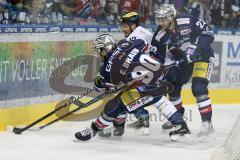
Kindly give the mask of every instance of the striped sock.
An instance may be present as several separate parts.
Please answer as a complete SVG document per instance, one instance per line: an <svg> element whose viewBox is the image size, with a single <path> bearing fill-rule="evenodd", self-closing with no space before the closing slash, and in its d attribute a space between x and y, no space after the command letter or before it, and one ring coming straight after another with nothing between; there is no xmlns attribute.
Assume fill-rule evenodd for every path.
<svg viewBox="0 0 240 160"><path fill-rule="evenodd" d="M200 112L201 118L203 122L207 121L211 121L212 115L212 108L211 101L209 98L205 100L197 103L198 104L199 112Z"/></svg>
<svg viewBox="0 0 240 160"><path fill-rule="evenodd" d="M101 130L111 125L112 125L112 121L111 121L107 119L103 116L102 115L98 117L95 122L94 122L99 130Z"/></svg>
<svg viewBox="0 0 240 160"><path fill-rule="evenodd" d="M178 111L179 113L184 114L185 109L184 109L182 105L182 101L181 97L177 97L179 98L174 98L170 99L170 100L175 107Z"/></svg>

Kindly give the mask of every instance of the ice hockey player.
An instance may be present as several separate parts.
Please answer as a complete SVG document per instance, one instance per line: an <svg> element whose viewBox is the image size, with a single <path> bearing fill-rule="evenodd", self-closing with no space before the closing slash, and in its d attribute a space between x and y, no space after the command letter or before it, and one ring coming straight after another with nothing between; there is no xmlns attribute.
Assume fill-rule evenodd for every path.
<svg viewBox="0 0 240 160"><path fill-rule="evenodd" d="M150 48L151 42L153 35L151 32L144 28L140 25L140 16L135 12L125 12L120 16L121 29L124 34L125 39L129 41L132 41L137 39L141 39L147 42L148 44L147 50ZM128 127L136 129L140 129L140 134L145 135L149 134L149 114L147 110L142 107L133 113L137 119L137 121L132 123L128 125ZM99 136L104 137L110 137L112 133L112 128L106 128L99 132L98 133Z"/></svg>
<svg viewBox="0 0 240 160"><path fill-rule="evenodd" d="M95 86L100 90L104 90L110 93L115 90L118 85L125 84L127 86L111 100L106 104L104 109L100 116L92 123L91 127L78 132L74 135L78 139L84 141L88 140L95 136L98 132L112 124L113 124L114 128L113 134L116 136L123 136L126 117L121 115L126 115L126 113L131 113L147 105L153 104L159 111L163 113L173 125L178 126L175 130L169 133L170 137L173 139L190 133L186 123L183 119L183 117L170 102L165 96L158 96L163 95L169 92L173 89L171 83L168 82L162 79L165 73L165 69L160 62L153 59L148 55L144 53L144 50L147 46L145 41L141 40L128 41L124 40L117 45L116 44L114 38L107 34L101 34L94 42L94 46L99 50L99 54L104 61L99 74L95 80Z"/></svg>
<svg viewBox="0 0 240 160"><path fill-rule="evenodd" d="M211 44L214 40L214 36L212 32L207 24L201 20L196 18L189 15L180 15L176 16L176 10L173 5L163 4L155 10L155 19L158 27L154 34L152 41L152 45L155 50L154 52L161 62L164 63L165 57L167 52L171 52L171 53L176 60L184 58L186 63L181 64L179 68L175 68L171 71L173 76L170 78L174 86L174 91L169 94L170 99L180 113L184 114L184 109L182 105L181 93L182 87L192 76L192 92L196 100L201 116L202 122L202 127L198 135L199 136L205 135L209 134L213 132L212 119L212 108L211 101L208 95L208 85L210 80L212 69L213 69L214 53L211 47ZM167 122L163 126L164 129L168 129L172 127L171 123Z"/></svg>

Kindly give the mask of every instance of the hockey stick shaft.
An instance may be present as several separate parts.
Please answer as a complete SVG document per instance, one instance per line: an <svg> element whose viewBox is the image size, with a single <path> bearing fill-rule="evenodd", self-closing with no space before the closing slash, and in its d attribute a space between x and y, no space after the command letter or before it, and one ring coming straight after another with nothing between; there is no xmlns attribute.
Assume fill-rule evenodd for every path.
<svg viewBox="0 0 240 160"><path fill-rule="evenodd" d="M87 107L104 98L108 96L110 94L103 93L99 95L93 99L86 103L71 111L52 121L46 124L39 127L39 129L42 129L53 124L54 123L58 122L60 120L65 119L63 118L67 117L75 112L77 112L79 110ZM124 89L127 86L123 86L118 89L117 89L116 93L117 92Z"/></svg>
<svg viewBox="0 0 240 160"><path fill-rule="evenodd" d="M75 109L65 114L50 122L46 124L39 127L39 129L42 129L53 124L54 123L58 122L60 120L65 119L63 118L67 117L75 112L76 112L81 109L85 108L94 103L100 100L106 96L106 94L104 93L100 95L90 101Z"/></svg>
<svg viewBox="0 0 240 160"><path fill-rule="evenodd" d="M73 103L75 101L76 101L84 96L85 96L91 92L95 90L95 88L91 88L93 89L90 89L85 92L76 98L71 99L70 98L68 102L54 110L45 115L32 123L27 126L23 128L18 128L14 127L13 132L17 134L21 134L21 133L37 124L49 117L54 114L58 111Z"/></svg>

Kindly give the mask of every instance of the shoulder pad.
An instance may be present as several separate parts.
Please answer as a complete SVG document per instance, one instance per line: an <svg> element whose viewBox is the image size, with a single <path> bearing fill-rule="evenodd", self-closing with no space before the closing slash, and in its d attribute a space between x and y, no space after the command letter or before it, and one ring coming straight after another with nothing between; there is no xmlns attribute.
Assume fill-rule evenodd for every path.
<svg viewBox="0 0 240 160"><path fill-rule="evenodd" d="M124 51L125 51L133 47L133 42L132 41L128 41L124 39L125 40L121 40L118 44L119 49L123 50Z"/></svg>

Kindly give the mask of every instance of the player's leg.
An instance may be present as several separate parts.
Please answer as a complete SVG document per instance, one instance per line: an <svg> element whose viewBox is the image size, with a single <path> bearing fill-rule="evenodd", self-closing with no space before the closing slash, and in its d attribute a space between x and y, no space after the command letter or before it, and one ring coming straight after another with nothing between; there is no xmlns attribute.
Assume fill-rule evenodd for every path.
<svg viewBox="0 0 240 160"><path fill-rule="evenodd" d="M171 138L183 136L187 134L190 134L190 130L189 130L187 125L183 118L183 115L177 111L177 110L173 104L164 96L157 96L159 95L163 95L167 93L173 89L173 85L167 81L163 80L162 81L158 83L162 84L158 86L157 89L158 92L154 91L151 86L140 86L139 89L139 93L142 95L144 95L144 93L147 93L151 95L151 96L155 96L155 98L153 98L151 102L148 103L147 104L154 102L153 105L154 106L165 116L166 116L169 121L176 127L174 131L170 132L169 134Z"/></svg>
<svg viewBox="0 0 240 160"><path fill-rule="evenodd" d="M136 117L138 120L135 122L127 126L137 129L140 129L140 133L143 135L148 135L150 133L149 128L150 130L149 114L149 112L145 109L143 108L149 106L155 103L159 100L159 97L148 97L153 99L148 103L139 108L132 112ZM131 125L136 125L134 126Z"/></svg>
<svg viewBox="0 0 240 160"><path fill-rule="evenodd" d="M170 70L170 71L167 76L170 81L171 79L173 86L174 84L174 90L170 93L169 94L169 99L178 111L180 113L183 115L185 111L185 110L182 104L182 100L181 96L182 86L188 82L192 75L192 66L190 65L184 65L186 66L181 66L177 69ZM171 124L172 123L168 121L162 125L162 128L165 129L170 129L174 126ZM176 77L173 76L175 75Z"/></svg>
<svg viewBox="0 0 240 160"><path fill-rule="evenodd" d="M182 85L176 85L175 83L174 90L174 91L169 94L169 98L170 102L174 105L178 112L183 115L185 110L182 105L182 101L181 94ZM162 125L163 130L164 129L170 129L174 127L172 123L170 121L168 121L166 122Z"/></svg>
<svg viewBox="0 0 240 160"><path fill-rule="evenodd" d="M193 78L192 83L192 91L198 105L198 106L202 121L202 127L200 132L199 132L198 136L207 135L213 132L214 130L212 124L212 105L211 100L208 95L208 85L210 80L211 72L213 67L213 63L211 61L210 63L206 62L198 62L194 64Z"/></svg>
<svg viewBox="0 0 240 160"><path fill-rule="evenodd" d="M185 111L185 110L182 104L182 100L181 93L183 84L175 83L174 84L174 91L170 93L169 94L169 99L178 111L180 113L183 115Z"/></svg>
<svg viewBox="0 0 240 160"><path fill-rule="evenodd" d="M133 112L133 114L136 118L138 120L134 122L127 125L130 128L138 129L145 128L149 128L149 113L146 109L142 108L141 108L137 109L137 110Z"/></svg>
<svg viewBox="0 0 240 160"><path fill-rule="evenodd" d="M75 136L78 139L84 141L88 140L95 136L98 132L109 126L113 124L115 128L119 127L119 128L123 129L121 132L121 136L124 132L124 127L126 117L121 117L120 115L126 111L121 102L119 98L119 96L116 96L106 104L104 109L100 116L93 122L92 123L91 127L76 133ZM115 130L118 132L117 135L120 135L119 130Z"/></svg>
<svg viewBox="0 0 240 160"><path fill-rule="evenodd" d="M149 114L147 110L143 108L140 108L133 113L137 119L137 121L130 124L127 126L129 127L137 129L144 127L145 128L149 128ZM170 68L165 78L168 82L175 82L177 77L177 75L179 71L179 67L175 66L174 66ZM172 127L171 123L170 124Z"/></svg>
<svg viewBox="0 0 240 160"><path fill-rule="evenodd" d="M124 133L125 124L127 116L127 114L124 110L121 114L120 112L119 115L115 118L114 119L112 125L111 125L108 127L103 128L103 129L98 132L98 136L108 138L112 136L112 135L117 136L122 136ZM113 128L112 126L113 124Z"/></svg>
<svg viewBox="0 0 240 160"><path fill-rule="evenodd" d="M164 96L162 96L157 102L153 104L163 115L167 117L168 120L175 128L176 126L175 130L169 133L170 137L173 139L183 136L187 134L190 134L190 130L189 130L186 122L184 121L183 116L182 114L178 112L174 105Z"/></svg>
<svg viewBox="0 0 240 160"><path fill-rule="evenodd" d="M128 127L134 128L136 129L140 129L140 133L144 135L150 134L149 133L149 112L143 107L150 103L153 99L153 97L151 97L141 96L141 93L135 88L139 87L138 85L131 88L131 89L121 95L121 100L126 107L129 113L134 115L137 119L137 121L133 123L128 125Z"/></svg>

